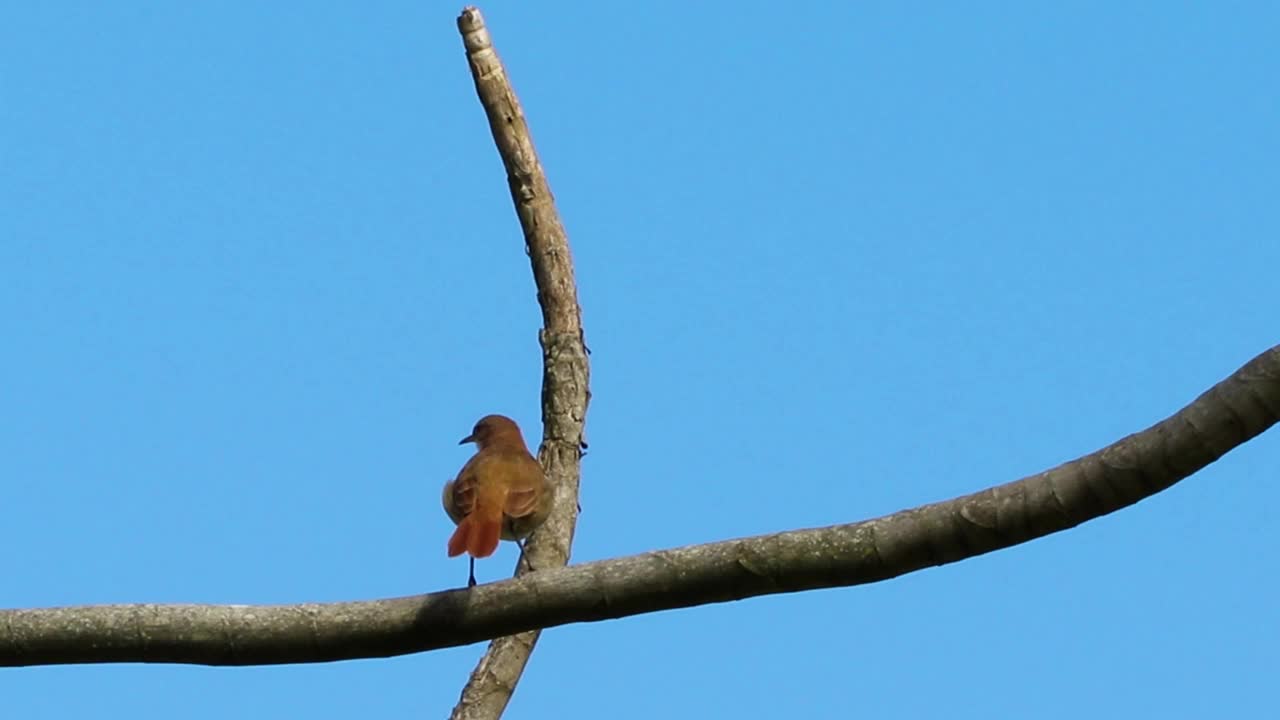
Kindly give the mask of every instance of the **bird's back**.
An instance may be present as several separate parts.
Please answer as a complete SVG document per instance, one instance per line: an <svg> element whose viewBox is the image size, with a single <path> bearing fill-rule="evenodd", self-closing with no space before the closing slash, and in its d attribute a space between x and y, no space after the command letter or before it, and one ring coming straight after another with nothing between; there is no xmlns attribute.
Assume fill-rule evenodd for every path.
<svg viewBox="0 0 1280 720"><path fill-rule="evenodd" d="M524 448L490 447L478 452L465 464L452 488L454 508L458 515L464 517L474 511L478 496L500 498L504 514L518 518L536 510L540 494L545 491L546 482L540 465Z"/></svg>

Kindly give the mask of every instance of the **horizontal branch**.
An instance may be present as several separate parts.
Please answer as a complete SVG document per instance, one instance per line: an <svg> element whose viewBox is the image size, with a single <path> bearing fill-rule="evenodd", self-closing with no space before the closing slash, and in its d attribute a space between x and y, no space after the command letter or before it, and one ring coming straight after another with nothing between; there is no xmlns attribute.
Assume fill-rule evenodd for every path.
<svg viewBox="0 0 1280 720"><path fill-rule="evenodd" d="M1036 475L955 499L857 523L720 542L530 573L519 578L477 587L388 600L283 606L122 605L0 611L0 666L116 662L156 662L239 665L311 662L390 656L466 644L528 630L746 598L761 595L868 583L983 554L1068 528L1126 506L1166 488L1267 429L1280 418L1280 348L1263 353L1170 418L1102 450Z"/></svg>

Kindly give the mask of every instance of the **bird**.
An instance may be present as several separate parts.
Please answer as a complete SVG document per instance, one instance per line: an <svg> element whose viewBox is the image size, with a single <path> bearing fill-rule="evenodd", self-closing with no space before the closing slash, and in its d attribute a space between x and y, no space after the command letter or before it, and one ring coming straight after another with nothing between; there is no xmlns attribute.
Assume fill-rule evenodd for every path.
<svg viewBox="0 0 1280 720"><path fill-rule="evenodd" d="M528 450L518 425L509 417L493 414L478 420L471 433L458 444L475 443L478 450L462 467L455 479L447 481L443 487L442 500L445 512L457 526L447 544L448 557L457 557L465 552L470 555L469 588L476 585L474 569L476 559L490 556L495 552L500 539L516 541L524 558L524 539L546 520L554 499L553 488L547 481L540 465Z"/></svg>

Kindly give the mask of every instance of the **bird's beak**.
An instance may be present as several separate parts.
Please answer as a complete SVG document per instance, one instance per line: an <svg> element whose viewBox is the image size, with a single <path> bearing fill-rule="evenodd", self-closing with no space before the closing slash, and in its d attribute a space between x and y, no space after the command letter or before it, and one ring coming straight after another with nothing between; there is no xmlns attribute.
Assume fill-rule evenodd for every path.
<svg viewBox="0 0 1280 720"><path fill-rule="evenodd" d="M459 441L459 445L476 442L476 439L474 433L465 437Z"/></svg>

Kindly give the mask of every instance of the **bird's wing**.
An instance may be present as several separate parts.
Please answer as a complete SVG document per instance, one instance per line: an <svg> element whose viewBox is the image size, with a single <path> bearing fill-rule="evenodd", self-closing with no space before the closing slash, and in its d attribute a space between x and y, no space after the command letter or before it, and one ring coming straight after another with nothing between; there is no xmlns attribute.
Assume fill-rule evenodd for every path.
<svg viewBox="0 0 1280 720"><path fill-rule="evenodd" d="M473 512L476 500L478 479L476 458L471 458L460 471L456 480L446 485L445 492L450 495L452 510L447 506L451 503L446 503L446 509L451 518L459 521Z"/></svg>
<svg viewBox="0 0 1280 720"><path fill-rule="evenodd" d="M533 458L526 453L509 457L506 461L511 464L509 472L513 480L509 486L505 502L504 513L511 517L523 517L531 514L537 510L541 494L545 491L545 481L541 467Z"/></svg>
<svg viewBox="0 0 1280 720"><path fill-rule="evenodd" d="M454 494L455 480L448 480L444 485L442 495L442 502L446 512L455 525L460 523L465 516L458 509L455 501Z"/></svg>

